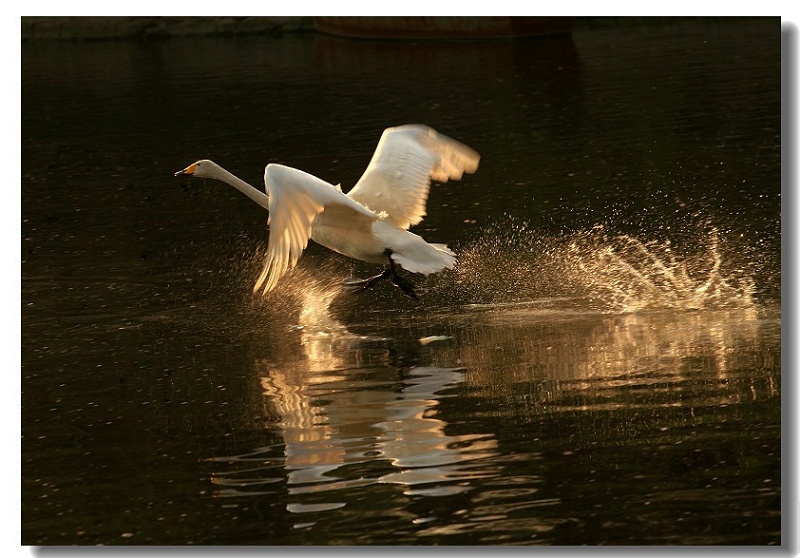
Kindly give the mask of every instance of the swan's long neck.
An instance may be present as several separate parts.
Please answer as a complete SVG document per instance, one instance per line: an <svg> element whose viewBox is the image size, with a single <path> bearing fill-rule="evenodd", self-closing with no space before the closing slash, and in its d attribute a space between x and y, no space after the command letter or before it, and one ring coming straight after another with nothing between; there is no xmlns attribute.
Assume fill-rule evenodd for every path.
<svg viewBox="0 0 800 558"><path fill-rule="evenodd" d="M265 194L223 168L217 165L218 169L214 178L232 186L244 194L252 200L269 211L269 197Z"/></svg>

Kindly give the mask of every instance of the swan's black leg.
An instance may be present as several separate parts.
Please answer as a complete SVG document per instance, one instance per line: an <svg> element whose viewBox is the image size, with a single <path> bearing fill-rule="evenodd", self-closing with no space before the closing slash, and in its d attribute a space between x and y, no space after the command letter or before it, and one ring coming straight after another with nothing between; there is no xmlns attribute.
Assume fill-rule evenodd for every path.
<svg viewBox="0 0 800 558"><path fill-rule="evenodd" d="M384 253L387 257L389 263L385 270L377 275L364 279L350 279L343 282L344 287L360 291L370 288L382 279L389 278L393 284L400 288L403 292L414 299L418 299L413 284L399 275L395 263L391 257L392 251L387 249Z"/></svg>
<svg viewBox="0 0 800 558"><path fill-rule="evenodd" d="M414 285L409 281L400 276L396 268L394 260L391 257L392 252L388 249L384 252L389 261L389 265L388 270L392 283L401 289L407 295L416 300L418 299L416 294Z"/></svg>

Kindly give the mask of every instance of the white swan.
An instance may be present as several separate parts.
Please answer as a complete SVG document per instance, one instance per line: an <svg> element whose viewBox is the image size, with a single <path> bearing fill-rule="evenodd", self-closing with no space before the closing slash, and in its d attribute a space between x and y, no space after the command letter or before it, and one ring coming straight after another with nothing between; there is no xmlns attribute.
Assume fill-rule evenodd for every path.
<svg viewBox="0 0 800 558"><path fill-rule="evenodd" d="M431 180L445 182L451 179L460 180L464 173L474 173L477 169L480 157L474 150L423 125L405 125L386 129L365 172L349 193L345 195L340 188L302 171L279 164L267 164L264 175L266 195L210 160L200 160L174 174L216 179L233 186L270 212L270 229L265 266L254 287L254 293L263 288L264 294L272 290L285 272L296 265L309 239L348 257L366 262L388 264L383 273L363 280L352 280L345 283L349 287L366 289L382 278L388 278L410 296L416 298L413 285L397 274L396 264L408 271L425 275L454 267L455 254L443 244L430 244L407 229L424 219Z"/></svg>

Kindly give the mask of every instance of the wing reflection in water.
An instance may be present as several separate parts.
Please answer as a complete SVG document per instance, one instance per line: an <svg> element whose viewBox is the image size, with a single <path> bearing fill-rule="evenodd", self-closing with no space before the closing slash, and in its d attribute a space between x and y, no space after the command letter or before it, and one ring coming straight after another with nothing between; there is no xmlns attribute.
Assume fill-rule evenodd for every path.
<svg viewBox="0 0 800 558"><path fill-rule="evenodd" d="M285 444L285 466L291 493L298 494L335 489L375 482L403 484L406 494L420 492L442 494L464 491L466 486L458 483L487 473L471 471L469 462L492 456L497 443L490 437L483 435L449 435L445 433L446 422L436 417L439 392L461 381L464 373L454 369L411 368L407 377L399 381L390 378L378 379L381 370L362 370L342 371L337 375L326 374L313 377L307 385L298 384L299 377L273 368L261 377L265 393L273 398L279 409ZM380 462L385 466L377 468L377 474L367 474L366 470L376 470L374 466L358 467L369 462ZM344 470L335 472L346 465L359 474L355 477Z"/></svg>
<svg viewBox="0 0 800 558"><path fill-rule="evenodd" d="M353 335L329 314L329 305L335 294L307 286L301 297L300 324L295 327L302 351L288 346L282 358L258 361L256 365L264 395L280 417L278 425L285 443L238 456L213 458L218 462L238 463L247 468L215 473L214 483L222 487L217 496L238 496L260 494L265 485L285 480L290 495L311 495L373 484L395 484L403 487L403 494L445 495L469 490L469 480L490 474L491 466L475 464L495 455L497 444L493 436L485 434L446 434L447 422L439 416L438 407L448 390L463 381L464 371L458 368L419 366L408 367L385 361L393 341L384 338ZM289 512L317 511L342 507L340 502L301 501L287 504Z"/></svg>

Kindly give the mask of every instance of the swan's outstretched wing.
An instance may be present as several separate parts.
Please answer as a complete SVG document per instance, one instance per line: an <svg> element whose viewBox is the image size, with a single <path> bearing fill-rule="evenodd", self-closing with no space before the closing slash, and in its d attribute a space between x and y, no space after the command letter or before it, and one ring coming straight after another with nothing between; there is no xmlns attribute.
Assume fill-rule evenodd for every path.
<svg viewBox="0 0 800 558"><path fill-rule="evenodd" d="M296 169L276 164L268 164L265 170L265 184L269 202L269 221L270 229L265 266L254 287L254 292L262 288L264 293L271 291L284 273L296 265L311 236L313 220L320 214L328 210L338 218L354 229L372 224L379 216L343 194L340 189L312 175Z"/></svg>
<svg viewBox="0 0 800 558"><path fill-rule="evenodd" d="M473 174L477 169L480 157L474 150L424 125L406 125L387 129L383 133L373 156L364 174L348 194L352 198L375 212L386 212L387 220L404 229L420 222L426 213L426 205L431 179L443 183L451 179L460 180L464 172Z"/></svg>

